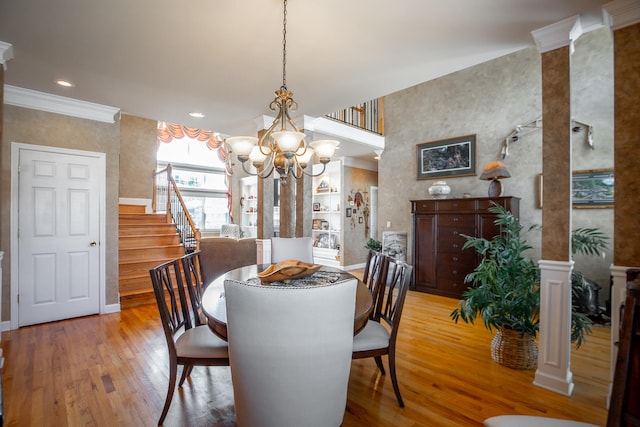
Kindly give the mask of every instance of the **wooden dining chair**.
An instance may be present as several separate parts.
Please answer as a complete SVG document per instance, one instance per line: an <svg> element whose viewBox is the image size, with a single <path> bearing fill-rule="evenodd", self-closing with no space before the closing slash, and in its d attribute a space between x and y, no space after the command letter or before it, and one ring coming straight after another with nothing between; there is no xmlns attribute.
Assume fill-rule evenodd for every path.
<svg viewBox="0 0 640 427"><path fill-rule="evenodd" d="M203 280L203 272L200 257L200 251L194 251L180 258L185 280L185 286L187 289L192 315L193 324L196 326L206 325L207 321L202 309L202 295L204 291L205 284Z"/></svg>
<svg viewBox="0 0 640 427"><path fill-rule="evenodd" d="M399 406L404 408L404 403L398 385L396 373L396 341L405 299L412 279L412 266L392 258L388 258L387 274L383 273L383 279L386 278L386 288L381 297L381 308L378 320L369 320L364 329L354 337L352 358L356 359L373 357L381 373L385 374L381 356L387 355L390 374L393 387Z"/></svg>
<svg viewBox="0 0 640 427"><path fill-rule="evenodd" d="M389 258L381 253L373 250L369 250L366 261L363 276L363 281L367 286L373 297L373 308L369 317L370 319L379 320L382 306L382 295L384 292L386 285L386 280Z"/></svg>
<svg viewBox="0 0 640 427"><path fill-rule="evenodd" d="M282 426L337 427L341 425L345 411L352 350L354 314L357 280L353 279L319 286L272 286L225 280L224 285L226 302L229 351L237 421L240 427L278 427Z"/></svg>
<svg viewBox="0 0 640 427"><path fill-rule="evenodd" d="M190 317L191 312L184 288L180 258L163 263L150 270L150 274L168 348L169 358L169 379L167 395L158 425L163 423L171 403L175 388L178 366L183 365L183 371L179 385L181 387L192 366L229 366L229 360L227 343L213 334L207 325L194 326Z"/></svg>

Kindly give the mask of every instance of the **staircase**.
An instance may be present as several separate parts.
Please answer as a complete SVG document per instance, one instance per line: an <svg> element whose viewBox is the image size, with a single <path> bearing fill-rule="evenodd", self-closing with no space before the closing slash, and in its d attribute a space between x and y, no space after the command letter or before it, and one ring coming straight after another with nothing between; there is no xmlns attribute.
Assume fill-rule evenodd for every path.
<svg viewBox="0 0 640 427"><path fill-rule="evenodd" d="M166 214L145 214L145 206L120 204L119 209L119 288L121 309L147 304L156 303L149 273L150 269L166 261L183 256L185 251L178 235L174 224L168 223Z"/></svg>

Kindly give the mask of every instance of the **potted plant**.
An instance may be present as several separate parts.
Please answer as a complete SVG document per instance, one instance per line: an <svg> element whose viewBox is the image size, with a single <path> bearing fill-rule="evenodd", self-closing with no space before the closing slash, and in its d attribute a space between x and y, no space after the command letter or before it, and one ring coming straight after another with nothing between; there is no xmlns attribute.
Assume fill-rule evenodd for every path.
<svg viewBox="0 0 640 427"><path fill-rule="evenodd" d="M523 226L507 209L494 203L488 210L498 216L494 223L501 227L502 233L489 240L478 237L466 236L465 248L473 248L482 258L481 262L464 280L473 285L463 293L463 298L450 316L456 323L460 320L471 324L479 315L485 325L491 332L495 327L496 333L492 341L492 358L497 362L509 367L519 369L531 369L537 364L537 347L535 339L539 330L539 314L540 300L539 287L540 273L536 263L524 254L530 247L524 237ZM583 342L585 333L590 332L588 317L572 310L571 340L578 346ZM540 228L534 224L526 232Z"/></svg>

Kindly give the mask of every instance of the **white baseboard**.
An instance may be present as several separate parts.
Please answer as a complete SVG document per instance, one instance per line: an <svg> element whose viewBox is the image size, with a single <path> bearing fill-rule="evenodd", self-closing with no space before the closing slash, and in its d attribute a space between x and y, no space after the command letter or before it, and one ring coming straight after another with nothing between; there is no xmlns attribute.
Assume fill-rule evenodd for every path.
<svg viewBox="0 0 640 427"><path fill-rule="evenodd" d="M105 309L103 314L107 314L116 313L121 311L121 307L119 303L115 304L105 305Z"/></svg>
<svg viewBox="0 0 640 427"><path fill-rule="evenodd" d="M355 264L347 266L342 267L345 271L352 270L362 269L364 268L366 264L365 263L361 263L359 264Z"/></svg>

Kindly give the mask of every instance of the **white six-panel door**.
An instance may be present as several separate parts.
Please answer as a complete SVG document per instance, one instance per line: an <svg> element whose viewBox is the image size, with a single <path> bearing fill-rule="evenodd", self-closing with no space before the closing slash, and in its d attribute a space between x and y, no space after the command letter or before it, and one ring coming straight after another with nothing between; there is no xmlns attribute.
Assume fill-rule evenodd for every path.
<svg viewBox="0 0 640 427"><path fill-rule="evenodd" d="M19 152L18 199L18 324L22 326L98 313L100 309L100 218L101 188L104 171L101 158L93 156L21 148Z"/></svg>

